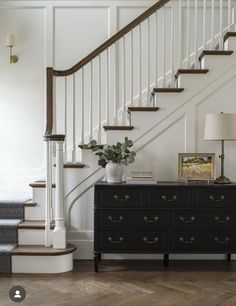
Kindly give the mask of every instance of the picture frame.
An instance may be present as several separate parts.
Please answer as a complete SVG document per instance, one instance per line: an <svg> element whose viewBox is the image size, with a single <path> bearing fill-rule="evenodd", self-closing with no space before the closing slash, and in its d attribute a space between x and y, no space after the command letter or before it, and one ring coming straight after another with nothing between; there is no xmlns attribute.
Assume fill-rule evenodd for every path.
<svg viewBox="0 0 236 306"><path fill-rule="evenodd" d="M207 181L216 179L215 178L215 153L179 153L178 158L178 179L181 180L207 180Z"/></svg>

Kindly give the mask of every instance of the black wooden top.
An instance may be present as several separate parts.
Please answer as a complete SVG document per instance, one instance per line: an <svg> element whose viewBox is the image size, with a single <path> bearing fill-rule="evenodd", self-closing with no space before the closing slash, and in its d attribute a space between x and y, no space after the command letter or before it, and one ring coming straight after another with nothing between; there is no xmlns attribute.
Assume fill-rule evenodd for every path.
<svg viewBox="0 0 236 306"><path fill-rule="evenodd" d="M177 187L179 188L184 187L195 188L199 187L208 188L236 188L236 184L234 181L230 184L215 184L214 182L210 182L206 181L206 182L202 181L196 182L198 181L187 181L189 182L181 181L157 181L157 184L127 184L125 180L121 183L108 183L104 181L99 181L93 186L97 187L101 187L112 188L117 187L128 188L132 187L133 188L146 188L171 187Z"/></svg>

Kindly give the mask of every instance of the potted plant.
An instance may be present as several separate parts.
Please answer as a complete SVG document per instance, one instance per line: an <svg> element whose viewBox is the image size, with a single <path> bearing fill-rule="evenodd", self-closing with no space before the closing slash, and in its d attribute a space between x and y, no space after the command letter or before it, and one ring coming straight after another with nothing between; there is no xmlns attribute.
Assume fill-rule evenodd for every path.
<svg viewBox="0 0 236 306"><path fill-rule="evenodd" d="M135 151L131 151L130 149L133 145L133 141L128 139L128 137L124 137L124 143L118 142L114 145L105 145L102 147L97 144L96 140L92 140L89 144L81 146L84 149L91 149L99 159L97 164L105 168L106 174L106 178L108 183L117 183L122 181L123 170L123 166L131 164L135 161L135 155L136 155Z"/></svg>

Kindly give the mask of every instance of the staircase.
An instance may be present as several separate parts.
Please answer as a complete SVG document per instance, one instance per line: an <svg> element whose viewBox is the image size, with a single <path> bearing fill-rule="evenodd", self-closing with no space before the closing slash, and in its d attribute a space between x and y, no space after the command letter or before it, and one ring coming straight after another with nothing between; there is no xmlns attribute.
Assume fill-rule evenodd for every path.
<svg viewBox="0 0 236 306"><path fill-rule="evenodd" d="M80 145L95 138L100 145L120 141L126 136L135 141L135 149L138 154L155 138L160 136L170 125L186 113L188 109L197 105L234 77L236 73L236 36L234 14L236 2L228 0L211 1L179 0L161 0L105 42L80 62L67 70L56 70L51 67L47 67L47 107L45 140L46 146L47 164L46 181L32 183L33 201L24 203L25 220L18 225L18 246L11 250L12 258L12 272L64 272L73 268L72 254L75 250L74 245L68 245L67 241L74 238L66 235L66 231L71 229L72 210L80 198L87 194L95 182L104 176L103 170L98 167L96 160L90 151L80 150ZM199 31L201 19L203 24L203 29ZM183 17L185 13L186 21Z"/></svg>

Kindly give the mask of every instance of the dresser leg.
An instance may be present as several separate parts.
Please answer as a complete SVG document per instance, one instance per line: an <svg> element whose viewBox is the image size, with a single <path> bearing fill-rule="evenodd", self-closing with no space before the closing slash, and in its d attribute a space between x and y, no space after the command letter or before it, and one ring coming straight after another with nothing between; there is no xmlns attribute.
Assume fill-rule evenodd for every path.
<svg viewBox="0 0 236 306"><path fill-rule="evenodd" d="M100 257L101 259L101 254L99 253L94 253L94 271L97 272L98 272L99 258Z"/></svg>
<svg viewBox="0 0 236 306"><path fill-rule="evenodd" d="M98 260L101 261L102 257L101 253L98 253Z"/></svg>
<svg viewBox="0 0 236 306"><path fill-rule="evenodd" d="M231 253L227 253L227 261L231 261Z"/></svg>
<svg viewBox="0 0 236 306"><path fill-rule="evenodd" d="M168 266L169 264L169 255L167 252L165 255L164 253L163 260L163 264L164 266Z"/></svg>

